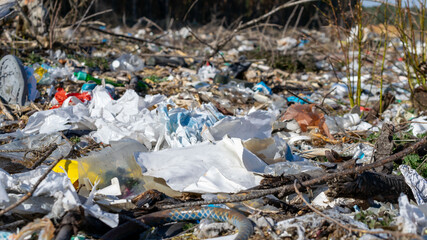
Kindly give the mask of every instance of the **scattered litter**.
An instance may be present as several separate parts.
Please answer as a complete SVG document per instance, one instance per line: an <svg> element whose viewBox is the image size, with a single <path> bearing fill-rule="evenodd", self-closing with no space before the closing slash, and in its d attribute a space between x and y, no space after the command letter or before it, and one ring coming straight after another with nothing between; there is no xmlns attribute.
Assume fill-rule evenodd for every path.
<svg viewBox="0 0 427 240"><path fill-rule="evenodd" d="M277 11L287 5L274 7L269 3L254 5L254 1L236 5L234 1L214 5L225 19L204 24L211 11L205 4L186 1L179 4L159 2L142 9L140 1L116 2L112 12L100 11L103 0L92 6L89 0L75 4L51 5L51 1L20 1L0 0L1 43L0 86L0 239L129 239L138 236L142 239L202 238L219 239L352 239L427 238L427 193L426 170L427 96L425 80L427 65L419 53L427 46L418 40L406 46L396 26L379 24L357 24L358 11L336 13L356 20L354 29L340 33L343 27L321 24L339 22L331 15L313 15L315 9L309 3L290 11ZM318 6L322 12L336 5ZM176 16L192 8L183 19ZM363 7L363 17L373 15Z"/></svg>

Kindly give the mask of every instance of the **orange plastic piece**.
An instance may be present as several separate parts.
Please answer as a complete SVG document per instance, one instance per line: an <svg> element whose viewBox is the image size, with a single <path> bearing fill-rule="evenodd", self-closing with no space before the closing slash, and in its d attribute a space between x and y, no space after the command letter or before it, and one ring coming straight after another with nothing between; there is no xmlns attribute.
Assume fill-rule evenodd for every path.
<svg viewBox="0 0 427 240"><path fill-rule="evenodd" d="M314 104L294 104L290 106L280 120L290 120L295 119L298 123L302 131L306 133L308 126L316 126L320 129L321 133L325 135L330 139L334 139L330 133L327 125L325 122L324 114L313 111Z"/></svg>

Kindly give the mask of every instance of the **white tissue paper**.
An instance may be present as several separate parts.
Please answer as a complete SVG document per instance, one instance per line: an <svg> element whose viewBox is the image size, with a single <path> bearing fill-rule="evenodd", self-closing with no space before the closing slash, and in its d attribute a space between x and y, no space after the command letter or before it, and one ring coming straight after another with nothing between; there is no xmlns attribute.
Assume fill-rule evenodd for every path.
<svg viewBox="0 0 427 240"><path fill-rule="evenodd" d="M164 150L156 152L135 153L135 158L137 162L143 170L143 175L146 175L164 179L171 188L178 191L188 192L209 193L224 192L229 193L236 192L250 188L259 185L262 178L252 172L262 173L266 165L261 159L243 147L241 140L239 139L225 137L223 140L216 143L201 143L193 146L182 148Z"/></svg>

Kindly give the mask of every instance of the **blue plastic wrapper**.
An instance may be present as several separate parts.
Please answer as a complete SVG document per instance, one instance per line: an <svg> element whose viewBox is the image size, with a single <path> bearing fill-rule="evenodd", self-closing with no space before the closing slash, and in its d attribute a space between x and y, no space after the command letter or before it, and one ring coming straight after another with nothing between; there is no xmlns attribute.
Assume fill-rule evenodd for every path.
<svg viewBox="0 0 427 240"><path fill-rule="evenodd" d="M292 97L287 97L287 101L290 102L295 103L306 104L308 103L304 101L299 98L298 98L294 96L290 96ZM306 100L307 100L307 101L312 103L313 101L307 97L301 97Z"/></svg>
<svg viewBox="0 0 427 240"><path fill-rule="evenodd" d="M304 39L299 41L301 42L298 44L298 47L302 47L310 41L306 39Z"/></svg>
<svg viewBox="0 0 427 240"><path fill-rule="evenodd" d="M83 85L81 89L82 92L90 92L98 85L95 83L87 83L83 84Z"/></svg>
<svg viewBox="0 0 427 240"><path fill-rule="evenodd" d="M265 83L261 81L261 82L254 86L253 90L257 92L263 92L263 93L271 95L272 93L271 87L270 89Z"/></svg>
<svg viewBox="0 0 427 240"><path fill-rule="evenodd" d="M166 106L160 106L159 111L163 116L166 128L167 134L168 135L166 139L171 146L189 146L203 140L201 134L204 126L209 127L213 126L216 122L224 118L225 116L219 112L210 104L205 104L201 108L190 110L179 108L168 110Z"/></svg>
<svg viewBox="0 0 427 240"><path fill-rule="evenodd" d="M10 239L10 238L12 234L13 233L2 231L0 231L0 240L6 240Z"/></svg>
<svg viewBox="0 0 427 240"><path fill-rule="evenodd" d="M356 212L360 212L361 211L359 206L358 205L354 205L353 207L355 211Z"/></svg>

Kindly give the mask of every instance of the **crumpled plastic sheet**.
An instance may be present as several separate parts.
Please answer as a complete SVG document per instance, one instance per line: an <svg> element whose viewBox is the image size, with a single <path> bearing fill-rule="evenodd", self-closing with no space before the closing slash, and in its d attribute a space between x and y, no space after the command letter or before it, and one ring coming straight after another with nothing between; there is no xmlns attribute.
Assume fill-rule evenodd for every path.
<svg viewBox="0 0 427 240"><path fill-rule="evenodd" d="M78 206L79 200L74 188L67 176L64 174L50 172L37 188L32 197L11 211L23 214L42 213L46 214L52 211L51 215L59 217L64 212ZM1 208L9 206L21 198L25 193L30 191L32 187L46 171L48 167L46 166L42 166L32 171L11 175L0 168L0 191L1 195L0 204ZM9 192L9 195L4 193Z"/></svg>
<svg viewBox="0 0 427 240"><path fill-rule="evenodd" d="M204 65L199 69L197 74L200 80L203 81L207 81L210 79L214 79L215 75L220 72L220 71L213 66L211 65Z"/></svg>
<svg viewBox="0 0 427 240"><path fill-rule="evenodd" d="M51 109L59 108L59 107L63 106L65 107L70 105L74 105L80 103L85 103L91 100L91 96L89 92L75 93L68 93L62 88L58 88L56 93L54 94L55 98L51 101L52 105L54 105Z"/></svg>
<svg viewBox="0 0 427 240"><path fill-rule="evenodd" d="M278 40L277 41L277 50L282 51L290 50L298 44L298 40L297 40L294 38L288 37L284 37L286 38L282 38Z"/></svg>
<svg viewBox="0 0 427 240"><path fill-rule="evenodd" d="M82 104L76 104L78 105L56 109L44 111L40 111L35 113L31 115L25 128L22 130L24 134L49 134L58 132L58 131L75 129L84 130L95 130L96 128L89 117L89 112L86 106Z"/></svg>
<svg viewBox="0 0 427 240"><path fill-rule="evenodd" d="M409 203L408 197L402 193L398 200L399 202L399 213L400 215L397 220L398 224L401 225L403 233L407 233L422 234L423 230L427 228L427 218L421 209L418 207Z"/></svg>
<svg viewBox="0 0 427 240"><path fill-rule="evenodd" d="M216 222L212 220L208 219L203 219L198 226L195 231L195 235L200 239L219 239L218 237L221 233L225 233L225 232L234 230L234 226L227 222ZM228 238L220 238L224 240L226 239L230 239L230 240L235 238L235 236L229 234Z"/></svg>
<svg viewBox="0 0 427 240"><path fill-rule="evenodd" d="M40 149L54 143L58 144L58 148L48 157L48 160L54 160L58 158L67 156L70 151L72 147L70 143L62 138L62 136L58 133L51 134L25 135L20 138L16 139L10 143L6 144L0 146L0 150L15 150L22 149L35 150ZM0 153L0 156L7 158L22 160L26 152L24 151L22 152L10 152ZM31 154L27 155L27 157L31 157Z"/></svg>
<svg viewBox="0 0 427 240"><path fill-rule="evenodd" d="M169 108L176 106L171 100L162 95L139 97L134 90L129 90L118 100L112 99L106 89L98 85L93 91L92 101L87 106L80 104L36 113L30 117L27 126L22 130L23 135L33 134L52 133L69 129L76 130L94 130L90 135L98 142L102 142L107 144L111 141L118 141L124 138L131 138L143 143L148 149L157 151L164 148L187 147L203 141L212 140L221 140L227 133L231 136L246 139L255 137L260 138L267 138L271 136L271 126L275 116L275 112L255 111L244 117L225 117L211 104L205 104L198 108L190 110L179 108ZM159 105L156 109L150 110L155 104Z"/></svg>
<svg viewBox="0 0 427 240"><path fill-rule="evenodd" d="M203 141L202 132L203 130L212 126L219 120L224 118L224 115L217 111L215 107L211 104L203 104L201 107L190 110L179 108L168 110L166 105L159 106L159 115L161 119L159 122L165 124L165 139L171 148L190 146Z"/></svg>
<svg viewBox="0 0 427 240"><path fill-rule="evenodd" d="M423 134L427 132L427 117L424 116L424 117L415 118L410 121L412 122L410 126L411 126L413 134L416 136L419 134Z"/></svg>
<svg viewBox="0 0 427 240"><path fill-rule="evenodd" d="M149 149L157 150L168 147L183 147L195 144L203 140L200 134L203 128L211 126L224 116L220 113L210 104L203 105L199 108L188 110L181 108L173 108L169 111L167 107L175 104L162 95L148 96L144 98L139 97L133 90L128 90L120 99L116 100L111 99L106 91L101 88L95 88L93 95L93 99L89 106L90 116L94 119L97 130L91 134L97 142L109 143L111 141L117 141L126 137L132 138L141 142ZM149 110L152 106L158 104L158 109Z"/></svg>
<svg viewBox="0 0 427 240"><path fill-rule="evenodd" d="M38 90L37 89L37 81L34 76L34 72L33 68L25 66L24 65L24 70L27 76L28 95L28 100L34 102L37 97L39 94Z"/></svg>
<svg viewBox="0 0 427 240"><path fill-rule="evenodd" d="M406 184L411 188L413 194L418 205L425 204L427 204L427 180L421 176L413 169L406 165L403 164L399 166L399 170L400 170L405 179Z"/></svg>
<svg viewBox="0 0 427 240"><path fill-rule="evenodd" d="M262 139L271 137L271 131L272 125L275 119L275 115L273 113L265 111L256 111L242 117L232 117L228 116L219 121L209 128L203 133L203 136L206 140L215 141L221 140L226 134L230 137L239 138L243 140L247 140L253 138L257 138Z"/></svg>
<svg viewBox="0 0 427 240"><path fill-rule="evenodd" d="M274 138L263 138L265 139L253 138L243 141L243 146L256 155L268 164L273 164L277 162L285 160L289 161L293 161L295 160L290 147L284 139L274 135Z"/></svg>
<svg viewBox="0 0 427 240"><path fill-rule="evenodd" d="M325 116L325 121L328 127L331 134L334 134L346 130L350 127L357 126L361 121L361 120L358 114L346 114L342 117L338 116Z"/></svg>
<svg viewBox="0 0 427 240"><path fill-rule="evenodd" d="M374 126L367 122L362 121L358 125L347 127L349 128L345 130L354 131L369 131L376 132L380 131L380 128L376 126Z"/></svg>
<svg viewBox="0 0 427 240"><path fill-rule="evenodd" d="M233 193L259 185L262 178L252 173L253 172L262 173L266 165L261 159L243 147L240 139L231 138L224 138L223 140L215 143L201 143L188 147L162 150L157 152L135 153L135 158L137 162L141 167L144 175L162 178L166 181L167 185L176 191L206 193L214 193L218 192L229 193Z"/></svg>
<svg viewBox="0 0 427 240"><path fill-rule="evenodd" d="M332 200L330 198L329 199L325 193L327 191L321 191L311 202L311 204L316 207L321 209L332 208L336 206L345 205L346 202L345 202L344 198L336 198Z"/></svg>
<svg viewBox="0 0 427 240"><path fill-rule="evenodd" d="M151 145L156 143L163 132L163 126L159 124L160 118L156 115L155 110L150 111L148 108L167 99L163 95L147 96L144 98L139 97L134 90L128 90L120 99L116 100L111 99L106 89L101 87L94 88L92 101L89 105L90 116L93 120L97 130L90 135L98 142L108 143L111 141L117 141L126 137L132 138L144 143L147 147L151 149Z"/></svg>
<svg viewBox="0 0 427 240"><path fill-rule="evenodd" d="M65 173L50 172L37 188L32 197L10 211L11 213L26 214L31 214L36 213L47 214L47 218L59 218L67 211L81 205L84 208L94 217L99 219L111 227L116 227L118 224L118 214L113 214L102 211L98 205L94 205L89 199L84 205L82 205L73 185ZM2 169L0 169L0 208L4 208L18 201L25 194L30 191L39 178L47 171L48 166L40 166L34 170L27 172L11 175Z"/></svg>
<svg viewBox="0 0 427 240"><path fill-rule="evenodd" d="M119 100L113 100L106 89L101 86L97 86L93 92L93 99L88 107L81 104L50 110L38 112L30 117L27 125L22 132L26 134L52 133L68 129L79 130L97 130L91 134L96 141L107 143L111 141L117 141L126 137L130 137L144 143L147 146L151 148L151 144L157 142L164 131L164 127L160 124L160 118L155 112L148 109L154 105L167 99L163 95L148 96L141 98L132 90L128 90Z"/></svg>
<svg viewBox="0 0 427 240"><path fill-rule="evenodd" d="M102 211L99 205L95 204L94 201L97 191L97 185L98 183L96 182L93 187L86 201L82 207L86 210L86 212L90 215L95 217L109 226L113 228L117 226L118 226L119 220L119 216L120 215Z"/></svg>
<svg viewBox="0 0 427 240"><path fill-rule="evenodd" d="M266 174L274 176L284 176L296 174L305 172L306 173L315 172L319 172L323 170L315 164L307 160L306 161L290 162L279 162L265 167L264 172Z"/></svg>
<svg viewBox="0 0 427 240"><path fill-rule="evenodd" d="M144 62L141 58L136 55L130 54L123 54L118 58L114 60L110 66L111 70L115 71L122 70L126 71L133 72L141 71L144 67Z"/></svg>
<svg viewBox="0 0 427 240"><path fill-rule="evenodd" d="M244 139L248 139L253 137L266 138L271 136L271 126L275 115L273 112L255 111L244 117L228 117L223 122L224 116L211 104L205 104L198 108L190 110L179 108L168 108L175 105L171 100L162 95L139 97L134 90L128 90L119 100L113 100L106 89L98 85L93 91L92 101L87 106L80 104L36 113L30 117L27 125L21 133L30 134L52 133L68 129L95 130L90 135L98 142L102 142L107 144L111 141L118 141L124 138L131 138L143 143L148 149L157 151L164 148L187 147L206 140L221 140L226 134ZM159 105L156 109L150 110L155 104ZM202 132L208 133L206 138L202 136Z"/></svg>

